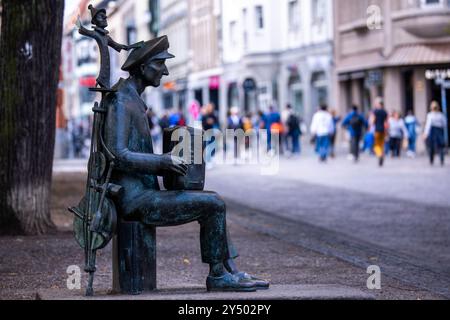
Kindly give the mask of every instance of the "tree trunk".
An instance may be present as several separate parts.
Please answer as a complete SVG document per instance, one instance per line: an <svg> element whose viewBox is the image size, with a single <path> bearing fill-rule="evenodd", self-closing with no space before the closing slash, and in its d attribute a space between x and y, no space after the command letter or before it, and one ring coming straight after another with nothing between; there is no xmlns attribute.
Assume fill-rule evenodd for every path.
<svg viewBox="0 0 450 320"><path fill-rule="evenodd" d="M55 135L56 99L61 48L64 0L1 0L2 9L0 43L0 213L0 234L42 234L56 230L50 216L50 193Z"/></svg>

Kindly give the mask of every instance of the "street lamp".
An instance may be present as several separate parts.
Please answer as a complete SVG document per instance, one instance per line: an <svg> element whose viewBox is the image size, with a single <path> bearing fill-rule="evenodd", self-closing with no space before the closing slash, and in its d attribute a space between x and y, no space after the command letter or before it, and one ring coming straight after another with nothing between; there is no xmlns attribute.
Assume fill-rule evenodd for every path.
<svg viewBox="0 0 450 320"><path fill-rule="evenodd" d="M441 93L442 109L446 119L448 119L448 109L446 95L446 90L450 88L450 80L446 80L442 78L438 78L434 80L436 84L437 85L441 87ZM448 131L448 125L444 127L445 137L445 146L447 147L449 146Z"/></svg>

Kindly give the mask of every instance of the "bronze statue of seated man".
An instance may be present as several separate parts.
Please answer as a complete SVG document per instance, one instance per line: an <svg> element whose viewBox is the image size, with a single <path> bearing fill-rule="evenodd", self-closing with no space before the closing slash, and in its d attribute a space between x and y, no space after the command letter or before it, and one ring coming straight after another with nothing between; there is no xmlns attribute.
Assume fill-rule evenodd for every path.
<svg viewBox="0 0 450 320"><path fill-rule="evenodd" d="M129 79L122 79L113 87L113 91L106 96L107 114L104 135L106 144L116 158L115 166L111 178L111 182L122 186L124 194L115 202L124 219L130 221L138 221L144 224L159 227L181 225L195 221L199 222L202 261L211 267L206 283L208 291L252 291L269 288L269 283L238 271L233 259L238 256L230 240L226 223L226 209L224 201L214 192L189 191L161 191L156 178L170 172L182 175L186 175L187 163L181 158L168 154L154 155L149 125L145 115L146 107L140 96L147 86L159 87L162 77L169 74L164 60L175 57L168 53L169 44L167 37L163 36L146 42L140 48L134 49L121 69L130 73Z"/></svg>

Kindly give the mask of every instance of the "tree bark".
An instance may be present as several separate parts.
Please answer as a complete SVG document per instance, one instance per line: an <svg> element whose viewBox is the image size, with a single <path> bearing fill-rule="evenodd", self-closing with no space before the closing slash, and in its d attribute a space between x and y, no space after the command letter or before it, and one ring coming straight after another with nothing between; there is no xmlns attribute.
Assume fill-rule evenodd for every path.
<svg viewBox="0 0 450 320"><path fill-rule="evenodd" d="M61 50L64 0L1 0L2 8L0 42L0 209L0 234L42 234L54 231L55 227L50 218L50 193L55 135L56 100Z"/></svg>

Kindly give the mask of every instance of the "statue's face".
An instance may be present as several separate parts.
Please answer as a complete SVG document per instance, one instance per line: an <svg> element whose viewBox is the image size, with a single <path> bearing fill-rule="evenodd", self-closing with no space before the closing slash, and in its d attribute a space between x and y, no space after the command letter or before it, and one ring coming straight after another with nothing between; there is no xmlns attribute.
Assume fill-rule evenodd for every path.
<svg viewBox="0 0 450 320"><path fill-rule="evenodd" d="M95 25L101 28L106 28L108 25L107 21L107 17L105 13L101 12L99 12L95 17Z"/></svg>
<svg viewBox="0 0 450 320"><path fill-rule="evenodd" d="M160 85L162 77L165 76L169 75L169 73L166 65L165 64L165 59L161 59L163 60L152 60L150 61L146 64L142 65L142 75L146 85L149 86L157 87Z"/></svg>

